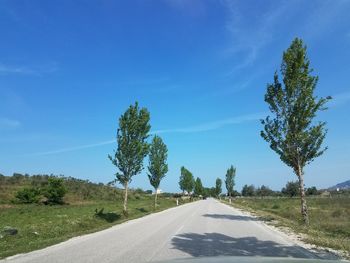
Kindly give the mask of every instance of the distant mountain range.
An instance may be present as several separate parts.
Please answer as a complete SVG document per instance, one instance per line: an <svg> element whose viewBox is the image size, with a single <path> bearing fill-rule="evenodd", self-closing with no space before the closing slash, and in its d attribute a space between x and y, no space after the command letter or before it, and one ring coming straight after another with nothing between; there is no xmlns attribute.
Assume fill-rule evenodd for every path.
<svg viewBox="0 0 350 263"><path fill-rule="evenodd" d="M330 190L336 190L337 188L342 189L350 189L350 180L343 182L329 188L327 189Z"/></svg>

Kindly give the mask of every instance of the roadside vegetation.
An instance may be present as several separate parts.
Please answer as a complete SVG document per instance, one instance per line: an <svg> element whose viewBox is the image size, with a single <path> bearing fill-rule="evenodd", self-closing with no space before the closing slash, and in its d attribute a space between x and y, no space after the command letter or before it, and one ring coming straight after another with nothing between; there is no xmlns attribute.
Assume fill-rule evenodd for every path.
<svg viewBox="0 0 350 263"><path fill-rule="evenodd" d="M68 177L61 177L50 175L36 175L32 176L16 174L12 176L0 176L0 258L31 251L55 244L76 236L101 230L128 220L144 216L155 211L159 211L176 206L176 199L182 204L189 201L171 193L162 193L158 198L156 210L154 210L154 196L151 190L145 191L141 189L129 189L129 195L128 218L123 213L123 190L110 186ZM48 198L38 193L48 193L47 189L51 189L50 193L54 196L59 196L63 187L65 193L63 197L58 199L58 204L47 202ZM23 189L38 189L33 193L28 194L30 202L24 201L17 193L23 193ZM50 181L61 182L50 186Z"/></svg>
<svg viewBox="0 0 350 263"><path fill-rule="evenodd" d="M344 251L350 256L350 197L349 193L342 194L334 193L332 197L312 196L307 197L307 201L309 205L310 222L308 227L305 226L302 218L296 216L300 211L300 199L296 198L282 197L263 197L237 198L232 202L232 206L252 212L270 224L282 227L287 227L298 234L302 233L302 240L308 243Z"/></svg>

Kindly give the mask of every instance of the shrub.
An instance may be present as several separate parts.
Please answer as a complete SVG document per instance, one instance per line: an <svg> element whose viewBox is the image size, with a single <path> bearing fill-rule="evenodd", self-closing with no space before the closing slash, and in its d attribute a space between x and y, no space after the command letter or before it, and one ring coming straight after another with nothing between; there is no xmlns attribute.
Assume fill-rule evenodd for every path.
<svg viewBox="0 0 350 263"><path fill-rule="evenodd" d="M279 209L280 208L279 204L274 204L272 207L272 209Z"/></svg>
<svg viewBox="0 0 350 263"><path fill-rule="evenodd" d="M62 178L52 177L51 176L48 180L48 184L45 190L44 195L47 199L46 203L49 204L63 204L63 198L67 191L63 184L64 182Z"/></svg>
<svg viewBox="0 0 350 263"><path fill-rule="evenodd" d="M38 203L40 199L40 190L37 188L26 188L19 190L16 194L16 196L15 196L19 203Z"/></svg>
<svg viewBox="0 0 350 263"><path fill-rule="evenodd" d="M336 218L341 216L342 215L342 211L338 209L332 212L332 217L335 217Z"/></svg>

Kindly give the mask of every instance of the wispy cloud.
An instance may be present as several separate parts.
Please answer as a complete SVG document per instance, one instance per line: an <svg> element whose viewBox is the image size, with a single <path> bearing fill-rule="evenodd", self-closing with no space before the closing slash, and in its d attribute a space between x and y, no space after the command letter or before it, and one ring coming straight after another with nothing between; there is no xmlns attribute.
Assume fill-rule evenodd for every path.
<svg viewBox="0 0 350 263"><path fill-rule="evenodd" d="M259 120L267 114L261 111L260 113L256 113L239 116L234 117L210 122L202 123L194 126L179 128L170 129L156 130L149 133L152 135L156 134L175 133L197 133L202 132L219 129L229 125L239 124L241 123ZM93 148L105 145L117 143L115 139L112 140L109 140L95 143L82 145L66 148L49 151L27 154L24 156L40 156L57 154L75 151L84 149Z"/></svg>
<svg viewBox="0 0 350 263"><path fill-rule="evenodd" d="M350 92L343 92L345 93L340 93L332 96L332 100L329 102L329 106L331 107L340 106L345 104L350 103Z"/></svg>
<svg viewBox="0 0 350 263"><path fill-rule="evenodd" d="M341 1L326 0L322 1L318 1L316 7L314 4L308 15L307 20L302 20L302 25L300 31L303 35L308 37L309 40L319 41L318 38L321 37L328 37L329 33L333 32L337 24L348 23L348 14L350 6L350 1Z"/></svg>
<svg viewBox="0 0 350 263"><path fill-rule="evenodd" d="M202 132L219 129L229 125L238 124L246 122L255 121L260 119L267 115L266 114L265 112L258 112L260 113L256 113L239 116L234 117L215 121L203 123L196 125L188 127L170 129L159 130L152 132L156 134L167 133L193 133Z"/></svg>
<svg viewBox="0 0 350 263"><path fill-rule="evenodd" d="M0 74L3 75L15 74L22 75L35 75L39 76L43 74L50 73L57 71L58 69L57 63L52 63L44 65L30 67L26 66L10 65L0 63Z"/></svg>
<svg viewBox="0 0 350 263"><path fill-rule="evenodd" d="M350 1L334 1L330 0L303 3L303 1L279 1L278 5L265 3L261 5L261 9L257 15L254 14L254 20L251 15L247 15L247 10L244 10L244 5L242 1L227 0L222 2L228 11L227 21L225 26L231 37L228 47L222 56L229 58L235 56L240 58L226 74L230 75L242 69L253 65L259 58L265 49L269 46L275 50L281 42L280 36L295 37L297 36L306 38L309 44L313 41L319 41L319 37L327 37L334 29L336 24L346 23L348 20L348 12L350 5Z"/></svg>
<svg viewBox="0 0 350 263"><path fill-rule="evenodd" d="M2 130L7 129L11 129L19 127L22 124L17 120L16 120L5 118L0 118L0 129Z"/></svg>
<svg viewBox="0 0 350 263"><path fill-rule="evenodd" d="M70 152L79 150L101 146L110 144L115 143L116 140L107 140L109 141L104 141L96 143L77 146L66 148L59 149L50 151L33 153L32 154L28 154L25 156L36 156L49 155L61 153Z"/></svg>
<svg viewBox="0 0 350 263"><path fill-rule="evenodd" d="M196 17L205 15L207 11L206 5L205 1L197 0L166 0L166 3L171 7L180 11L185 14L189 16Z"/></svg>
<svg viewBox="0 0 350 263"><path fill-rule="evenodd" d="M226 28L231 35L231 42L229 47L225 51L225 55L229 57L233 55L239 55L243 57L226 75L230 75L239 70L245 68L253 64L257 58L262 48L272 41L275 30L275 26L279 23L284 14L290 9L290 4L287 2L280 2L278 6L274 6L261 15L257 17L254 25L250 25L252 21L249 16L244 15L244 11L240 10L240 5L242 2L228 0L223 2L229 13L226 24Z"/></svg>

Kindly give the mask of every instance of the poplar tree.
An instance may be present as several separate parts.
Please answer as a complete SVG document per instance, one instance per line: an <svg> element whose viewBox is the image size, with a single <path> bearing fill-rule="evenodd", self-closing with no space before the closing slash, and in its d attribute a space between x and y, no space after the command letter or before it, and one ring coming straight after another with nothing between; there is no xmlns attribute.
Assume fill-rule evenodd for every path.
<svg viewBox="0 0 350 263"><path fill-rule="evenodd" d="M325 103L332 98L318 98L314 93L318 79L318 77L311 75L312 71L310 67L310 62L307 56L307 50L301 39L296 38L284 53L280 70L283 84L280 81L276 71L274 75L274 82L267 85L267 91L265 95L265 101L269 106L272 116L267 116L262 122L264 129L261 133L262 138L270 144L270 148L277 153L282 161L288 166L292 168L298 179L299 183L301 203L301 213L305 224L309 225L308 211L305 197L304 178L304 167L316 158L324 153L327 147L323 148L322 144L326 134L325 122L316 122L314 119L317 113L326 109Z"/></svg>
<svg viewBox="0 0 350 263"><path fill-rule="evenodd" d="M143 161L148 152L149 146L147 142L148 134L151 127L149 123L150 115L146 108L139 109L138 103L136 101L135 104L130 106L123 115L119 118L119 127L117 131L117 149L114 153L114 156L108 155L108 156L112 163L118 168L118 172L116 174L116 181L117 181L124 186L124 196L123 211L124 215L128 215L127 209L128 187L132 179L132 177L140 173L143 169Z"/></svg>
<svg viewBox="0 0 350 263"><path fill-rule="evenodd" d="M179 182L180 189L184 192L185 191L190 195L194 188L195 182L194 178L191 172L184 167L182 165L181 170L181 174Z"/></svg>
<svg viewBox="0 0 350 263"><path fill-rule="evenodd" d="M165 176L168 171L167 156L167 151L168 153L167 147L159 136L155 135L150 146L148 171L149 171L148 177L151 185L154 187L155 191L154 209L156 209L157 201L158 189L161 181Z"/></svg>
<svg viewBox="0 0 350 263"><path fill-rule="evenodd" d="M231 166L227 171L225 178L225 183L228 195L230 200L233 194L233 189L235 184L234 180L236 173L236 168L234 168L231 164Z"/></svg>
<svg viewBox="0 0 350 263"><path fill-rule="evenodd" d="M219 178L217 178L216 181L215 192L217 197L219 197L220 193L221 195L222 189L222 180Z"/></svg>

